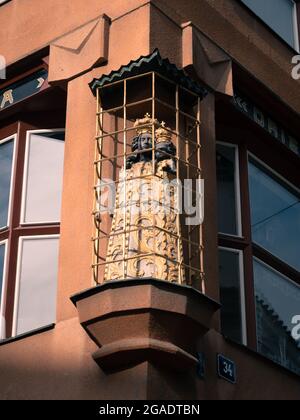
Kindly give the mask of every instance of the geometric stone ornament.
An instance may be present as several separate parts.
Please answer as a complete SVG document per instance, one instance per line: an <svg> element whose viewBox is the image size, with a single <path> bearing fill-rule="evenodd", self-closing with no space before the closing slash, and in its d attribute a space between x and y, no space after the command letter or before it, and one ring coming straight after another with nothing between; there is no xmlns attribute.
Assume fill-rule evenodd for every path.
<svg viewBox="0 0 300 420"><path fill-rule="evenodd" d="M231 96L233 96L232 60L229 55L212 41L190 22L188 22L182 25L183 34L182 37L182 46L183 66L186 70L190 69L201 80L209 86L215 91Z"/></svg>
<svg viewBox="0 0 300 420"><path fill-rule="evenodd" d="M50 46L49 79L49 83L65 83L81 74L90 70L95 67L107 62L108 56L109 29L110 25L110 18L105 15L101 16L83 25L69 33L54 41Z"/></svg>

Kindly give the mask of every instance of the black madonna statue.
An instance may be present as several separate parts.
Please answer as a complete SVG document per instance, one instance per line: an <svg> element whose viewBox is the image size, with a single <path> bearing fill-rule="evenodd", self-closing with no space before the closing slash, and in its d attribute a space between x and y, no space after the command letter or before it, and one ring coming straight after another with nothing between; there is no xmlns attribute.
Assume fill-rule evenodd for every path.
<svg viewBox="0 0 300 420"><path fill-rule="evenodd" d="M114 213L108 246L105 270L105 281L118 280L132 278L152 277L172 282L185 282L182 246L178 230L177 189L168 182L176 175L176 148L172 142L171 130L167 128L164 123L160 124L147 113L144 118L136 121L135 126L137 133L132 142L132 155L127 158L126 168L121 170L120 173ZM152 136L155 130L154 149Z"/></svg>
<svg viewBox="0 0 300 420"><path fill-rule="evenodd" d="M156 119L153 124L149 114L146 114L144 120L136 120L135 126L137 129L137 136L132 139L132 151L134 154L127 158L126 169L131 169L133 165L138 162L151 162L153 157L152 147L153 149L152 134L152 123L156 129L155 132L155 148L154 159L158 163L168 159L170 166L167 165L164 170L173 174L176 174L176 166L175 161L172 157L176 155L176 148L171 140L171 131L166 127L164 121L160 126ZM141 128L138 127L145 123L145 126Z"/></svg>

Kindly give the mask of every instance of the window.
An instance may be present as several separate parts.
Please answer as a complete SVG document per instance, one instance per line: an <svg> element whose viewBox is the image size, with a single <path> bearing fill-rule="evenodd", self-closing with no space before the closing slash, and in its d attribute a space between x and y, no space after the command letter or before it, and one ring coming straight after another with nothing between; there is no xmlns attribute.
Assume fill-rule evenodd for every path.
<svg viewBox="0 0 300 420"><path fill-rule="evenodd" d="M3 282L4 267L5 257L5 243L0 243L0 303L1 301L2 294Z"/></svg>
<svg viewBox="0 0 300 420"><path fill-rule="evenodd" d="M292 47L297 50L299 49L297 16L296 2L292 0L240 0L246 5Z"/></svg>
<svg viewBox="0 0 300 420"><path fill-rule="evenodd" d="M218 218L219 232L230 235L241 236L240 210L239 183L238 154L238 148L234 145L229 145L218 143L217 146L217 171L218 193Z"/></svg>
<svg viewBox="0 0 300 420"><path fill-rule="evenodd" d="M255 287L256 309L257 339L258 351L265 356L299 374L300 374L300 343L297 343L292 337L292 327L291 320L300 310L300 287L289 280L260 261L256 259L254 261L254 277Z"/></svg>
<svg viewBox="0 0 300 420"><path fill-rule="evenodd" d="M0 162L0 295L1 309L0 339L7 338L32 331L55 322L56 306L56 295L58 264L58 253L60 226L60 216L64 153L64 129L51 128L34 130L31 125L20 122L16 122L0 130Z"/></svg>
<svg viewBox="0 0 300 420"><path fill-rule="evenodd" d="M0 185L0 229L6 228L9 224L9 211L11 192L11 184L13 163L14 149L15 137L14 136L1 140L0 141L0 166L1 170Z"/></svg>
<svg viewBox="0 0 300 420"><path fill-rule="evenodd" d="M56 283L58 264L58 236L42 236L38 237L25 237L19 239L19 249L18 266L17 283L15 301L14 326L14 335L18 335L50 324L55 321L56 309Z"/></svg>
<svg viewBox="0 0 300 420"><path fill-rule="evenodd" d="M47 223L59 222L60 218L63 166L64 154L64 132L57 130L52 131L38 131L28 132L26 148L26 162L25 166L22 207L22 223Z"/></svg>
<svg viewBox="0 0 300 420"><path fill-rule="evenodd" d="M300 265L299 261L300 237L300 193L294 185L276 172L247 150L252 147L251 143L244 144L242 138L235 147L229 143L219 143L217 149L217 171L219 207L219 270L222 334L235 341L249 346L274 362L300 375L300 340L296 341L292 335L294 317L300 314ZM232 235L234 223L238 218L238 184L236 177L240 177L241 191L241 223L243 227L243 235L237 236ZM293 173L292 178L297 178L300 186L299 167L292 168L292 163L287 161L284 165L281 158L274 162L279 165L280 172ZM223 210L223 220L220 224L220 214ZM259 150L259 142L254 147ZM267 150L262 148L261 155Z"/></svg>
<svg viewBox="0 0 300 420"><path fill-rule="evenodd" d="M251 158L249 161L249 176L252 228L253 241L300 272L300 261L299 257L300 239L300 194L297 194L293 189L283 182L255 160Z"/></svg>
<svg viewBox="0 0 300 420"><path fill-rule="evenodd" d="M221 316L222 333L236 342L246 344L245 316L244 297L243 272L243 259L241 251L223 248L220 248L219 253L219 264L220 286Z"/></svg>

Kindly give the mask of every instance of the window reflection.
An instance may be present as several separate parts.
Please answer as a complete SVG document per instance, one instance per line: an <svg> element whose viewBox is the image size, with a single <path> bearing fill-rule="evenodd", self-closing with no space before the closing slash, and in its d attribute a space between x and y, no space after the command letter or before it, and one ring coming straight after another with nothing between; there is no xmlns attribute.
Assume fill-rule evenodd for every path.
<svg viewBox="0 0 300 420"><path fill-rule="evenodd" d="M297 45L294 28L294 14L295 2L292 0L265 0L261 1L255 0L242 0L248 7L268 25L289 44L293 47L297 47Z"/></svg>
<svg viewBox="0 0 300 420"><path fill-rule="evenodd" d="M0 144L0 228L7 227L8 223L8 214L10 194L10 190L12 170L13 151L14 147L14 143L13 139L6 142Z"/></svg>
<svg viewBox="0 0 300 420"><path fill-rule="evenodd" d="M237 211L236 186L236 148L232 146L217 144L217 171L218 193L218 224L220 233L232 235L238 235Z"/></svg>
<svg viewBox="0 0 300 420"><path fill-rule="evenodd" d="M256 308L257 336L258 351L265 356L287 368L299 374L300 374L300 342L296 342L292 337L292 330L294 326L292 323L292 318L300 312L300 287L290 281L259 261L254 259L254 276L255 286Z"/></svg>
<svg viewBox="0 0 300 420"><path fill-rule="evenodd" d="M300 197L294 193L286 186L253 161L250 161L249 166L250 194L251 203L252 231L253 239L256 243L299 271L300 271L300 260L299 256L300 240Z"/></svg>
<svg viewBox="0 0 300 420"><path fill-rule="evenodd" d="M31 133L28 142L28 163L27 172L25 175L26 182L24 194L23 222L27 223L58 222L60 218L63 172L64 150L64 132L56 132Z"/></svg>
<svg viewBox="0 0 300 420"><path fill-rule="evenodd" d="M19 283L19 291L16 304L15 317L16 324L15 327L15 334L21 334L50 324L54 322L56 317L56 296L57 282L58 260L58 247L59 239L56 237L29 238L20 239L21 257L18 263L20 272Z"/></svg>
<svg viewBox="0 0 300 420"><path fill-rule="evenodd" d="M222 305L221 312L222 333L227 337L239 343L243 343L243 328L241 302L241 283L240 260L240 254L238 251L221 249L219 251L219 265L220 287L220 300Z"/></svg>

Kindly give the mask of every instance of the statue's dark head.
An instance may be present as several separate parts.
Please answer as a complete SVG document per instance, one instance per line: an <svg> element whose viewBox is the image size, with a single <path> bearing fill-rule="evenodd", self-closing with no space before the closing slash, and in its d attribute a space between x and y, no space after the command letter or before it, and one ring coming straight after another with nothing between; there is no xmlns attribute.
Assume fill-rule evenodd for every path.
<svg viewBox="0 0 300 420"><path fill-rule="evenodd" d="M156 148L156 159L159 161L161 161L165 159L171 159L169 158L176 155L176 148L174 145L171 141L166 141L164 142L157 143Z"/></svg>
<svg viewBox="0 0 300 420"><path fill-rule="evenodd" d="M149 133L144 133L135 137L132 142L132 150L133 152L147 150L152 148L152 135Z"/></svg>

